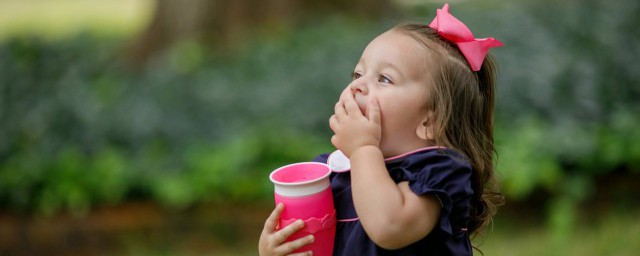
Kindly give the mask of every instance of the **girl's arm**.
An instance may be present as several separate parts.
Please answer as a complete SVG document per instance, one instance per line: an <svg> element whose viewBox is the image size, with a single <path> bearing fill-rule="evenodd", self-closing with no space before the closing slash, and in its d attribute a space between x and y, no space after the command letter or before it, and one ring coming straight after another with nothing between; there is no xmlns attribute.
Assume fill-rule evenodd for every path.
<svg viewBox="0 0 640 256"><path fill-rule="evenodd" d="M341 99L335 106L335 113L329 120L331 129L336 133L331 140L333 144L350 158L351 170L352 195L356 211L366 233L379 246L388 249L394 249L403 247L415 242L430 233L439 219L441 208L439 201L434 195L427 195L419 196L411 191L406 181L396 185L389 175L385 165L383 155L379 148L381 137L381 120L379 104L375 99L371 98L368 104L368 116L364 116L355 101L353 93L347 88L341 95Z"/></svg>
<svg viewBox="0 0 640 256"><path fill-rule="evenodd" d="M389 175L384 162L384 158L379 148L374 146L366 146L356 149L351 155L351 172L352 194L355 208L365 232L379 246L386 249L396 249L404 247L419 240L431 232L439 218L441 207L437 198L433 195L427 195L419 196L410 190L407 182L395 184Z"/></svg>

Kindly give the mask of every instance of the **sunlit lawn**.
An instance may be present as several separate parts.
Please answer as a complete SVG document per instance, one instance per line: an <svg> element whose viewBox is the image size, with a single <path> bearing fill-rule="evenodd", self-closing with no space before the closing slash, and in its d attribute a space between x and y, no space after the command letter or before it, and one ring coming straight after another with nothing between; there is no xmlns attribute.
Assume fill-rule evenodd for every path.
<svg viewBox="0 0 640 256"><path fill-rule="evenodd" d="M640 250L640 222L638 218L640 210L609 212L603 216L583 218L578 225L568 237L563 237L555 240L553 234L542 226L523 225L516 217L503 221L498 219L495 231L486 238L482 247L486 255L593 255L637 255Z"/></svg>
<svg viewBox="0 0 640 256"><path fill-rule="evenodd" d="M89 32L94 34L110 36L121 36L136 33L146 25L152 13L155 0L149 0L30 0L0 0L0 40L4 40L9 37L17 35L36 35L49 39L55 39L73 35L79 32Z"/></svg>
<svg viewBox="0 0 640 256"><path fill-rule="evenodd" d="M234 203L193 209L184 212L166 211L152 203L138 203L135 202L94 211L80 220L76 217L34 218L29 222L19 221L9 222L0 220L0 224L4 223L14 227L10 237L4 237L6 241L0 240L0 249L10 253L22 250L26 245L35 256L46 252L50 255L171 255L179 256L196 255L238 256L257 255L257 245L260 232L265 219L271 210L271 203L267 202L260 205L240 206L233 206ZM636 219L640 214L640 208L636 206L630 209L618 210L611 208L601 208L601 213L583 212L575 228L566 235L558 237L536 215L511 213L502 216L496 220L493 231L486 236L473 241L483 250L484 255L587 255L636 255L640 248L640 222ZM4 234L0 228L0 238Z"/></svg>
<svg viewBox="0 0 640 256"><path fill-rule="evenodd" d="M519 220L517 216L509 216L509 219L498 219L495 224L495 229L487 236L480 239L480 247L486 255L520 255L524 256L535 255L636 255L640 248L640 222L636 220L640 213L640 209L621 212L609 212L603 216L584 218L571 234L558 240L554 238L553 234L541 224L532 224L539 221ZM257 255L258 231L255 237L246 237L240 240L244 242L227 247L223 250L207 251L198 250L184 245L189 243L176 241L176 244L165 244L161 246L135 242L135 238L131 237L122 252L125 255L199 255L209 253L226 256L237 255ZM212 244L224 245L213 240ZM260 227L254 227L255 231Z"/></svg>

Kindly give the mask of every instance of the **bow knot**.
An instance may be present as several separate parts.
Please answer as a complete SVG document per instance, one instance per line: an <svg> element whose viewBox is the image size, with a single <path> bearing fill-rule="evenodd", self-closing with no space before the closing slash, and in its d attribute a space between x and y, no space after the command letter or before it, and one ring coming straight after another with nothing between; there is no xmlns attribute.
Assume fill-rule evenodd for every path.
<svg viewBox="0 0 640 256"><path fill-rule="evenodd" d="M475 38L467 26L449 13L449 5L445 4L442 9L437 9L436 17L434 19L429 25L429 27L435 29L438 33L441 36L447 40L456 44L473 70L473 71L479 71L486 55L490 48L493 48L503 46L503 43L492 37L486 38Z"/></svg>

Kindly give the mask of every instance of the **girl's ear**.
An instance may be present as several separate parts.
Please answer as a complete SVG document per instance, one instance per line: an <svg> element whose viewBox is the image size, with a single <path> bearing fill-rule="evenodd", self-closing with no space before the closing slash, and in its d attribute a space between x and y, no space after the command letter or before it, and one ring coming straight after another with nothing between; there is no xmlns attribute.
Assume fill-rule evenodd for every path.
<svg viewBox="0 0 640 256"><path fill-rule="evenodd" d="M431 141L435 140L434 126L433 121L434 113L433 111L429 111L418 125L417 130L416 128L416 133L419 138L426 141Z"/></svg>

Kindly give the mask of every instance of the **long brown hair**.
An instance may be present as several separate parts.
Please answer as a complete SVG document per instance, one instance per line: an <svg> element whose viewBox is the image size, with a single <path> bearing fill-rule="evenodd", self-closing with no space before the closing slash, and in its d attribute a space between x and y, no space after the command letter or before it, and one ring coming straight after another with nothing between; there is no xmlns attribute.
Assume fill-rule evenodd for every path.
<svg viewBox="0 0 640 256"><path fill-rule="evenodd" d="M495 152L493 132L495 76L496 69L493 57L489 55L485 58L479 71L473 72L466 60L456 46L443 38L433 29L426 24L402 24L393 29L402 32L414 38L428 49L430 67L425 71L432 82L429 91L427 106L433 113L430 121L434 128L435 144L453 149L465 155L471 163L474 170L472 177L472 186L475 193L470 212L470 219L468 230L473 235L479 234L491 221L496 212L498 206L502 204L504 200L502 195L498 190L493 163Z"/></svg>

